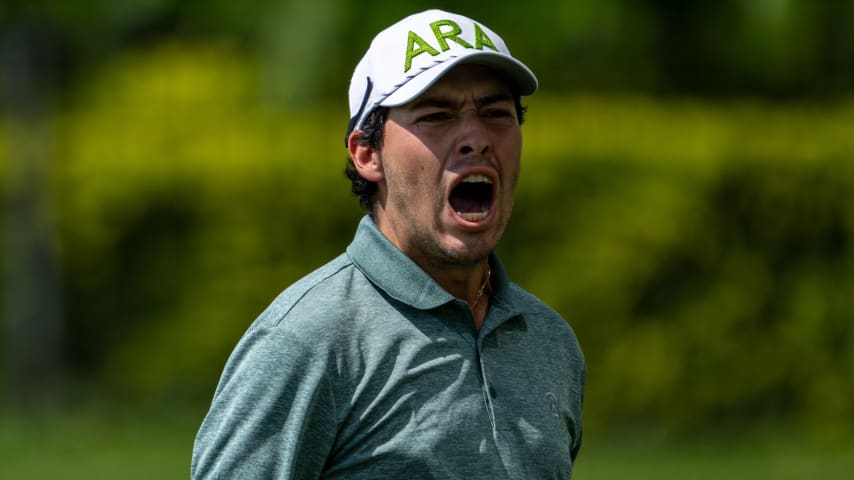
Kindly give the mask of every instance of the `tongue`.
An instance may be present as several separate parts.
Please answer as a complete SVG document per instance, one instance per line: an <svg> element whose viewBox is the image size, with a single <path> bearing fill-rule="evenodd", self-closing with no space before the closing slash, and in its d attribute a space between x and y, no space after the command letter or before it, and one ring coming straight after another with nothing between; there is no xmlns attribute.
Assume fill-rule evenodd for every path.
<svg viewBox="0 0 854 480"><path fill-rule="evenodd" d="M476 199L472 198L457 198L451 197L451 204L455 211L459 213L479 213L483 211L480 201Z"/></svg>

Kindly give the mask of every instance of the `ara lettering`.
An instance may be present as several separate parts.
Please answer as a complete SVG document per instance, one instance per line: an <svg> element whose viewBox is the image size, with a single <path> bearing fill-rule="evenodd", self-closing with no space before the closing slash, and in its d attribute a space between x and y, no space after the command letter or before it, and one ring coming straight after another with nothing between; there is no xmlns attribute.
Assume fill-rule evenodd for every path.
<svg viewBox="0 0 854 480"><path fill-rule="evenodd" d="M436 56L440 53L414 32L409 31L407 43L406 55L404 72L407 72L411 67L412 59L418 55L424 53L428 53L432 56Z"/></svg>
<svg viewBox="0 0 854 480"><path fill-rule="evenodd" d="M474 45L461 38L462 29L457 23L450 20L440 20L429 24L438 45L438 49L433 47L430 43L412 31L408 32L404 72L409 72L414 58L424 53L435 56L451 48L448 42L453 42L464 48L482 50L486 47L498 52L498 49L494 43L478 24L474 24Z"/></svg>
<svg viewBox="0 0 854 480"><path fill-rule="evenodd" d="M450 39L463 47L469 49L473 48L471 44L460 38L461 28L455 22L448 20L441 20L431 24L431 28L437 40L442 51L446 51L450 48L447 43ZM442 32L441 27L450 27L450 30Z"/></svg>
<svg viewBox="0 0 854 480"><path fill-rule="evenodd" d="M485 47L487 47L497 52L498 48L494 44L490 38L484 32L478 24L474 24L475 38L475 48L481 50Z"/></svg>

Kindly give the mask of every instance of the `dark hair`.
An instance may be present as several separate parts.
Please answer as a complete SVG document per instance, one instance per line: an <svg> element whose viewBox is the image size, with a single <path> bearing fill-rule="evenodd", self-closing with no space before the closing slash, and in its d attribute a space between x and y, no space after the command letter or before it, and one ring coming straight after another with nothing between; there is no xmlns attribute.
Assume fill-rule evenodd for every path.
<svg viewBox="0 0 854 480"><path fill-rule="evenodd" d="M380 152L383 145L383 132L389 109L388 107L377 107L367 116L356 138L357 145L368 147ZM373 212L374 204L376 200L377 184L362 177L356 169L352 159L348 156L344 174L351 182L351 192L359 198L360 206L369 212ZM519 124L522 125L527 108L521 104L521 99L519 95L514 95L514 101Z"/></svg>
<svg viewBox="0 0 854 480"><path fill-rule="evenodd" d="M388 112L388 107L376 107L366 118L356 138L356 143L361 146L380 151L383 143L383 131ZM351 182L351 192L358 197L361 207L372 213L376 198L377 184L362 177L356 169L352 159L348 156L344 174Z"/></svg>

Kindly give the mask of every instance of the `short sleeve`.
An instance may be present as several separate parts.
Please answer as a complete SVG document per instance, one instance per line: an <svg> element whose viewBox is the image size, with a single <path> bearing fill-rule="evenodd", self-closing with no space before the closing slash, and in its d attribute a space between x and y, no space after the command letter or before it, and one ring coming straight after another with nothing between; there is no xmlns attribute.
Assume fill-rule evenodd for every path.
<svg viewBox="0 0 854 480"><path fill-rule="evenodd" d="M191 468L192 479L234 478L249 479L319 479L326 459L334 444L337 428L337 418L334 394L328 372L329 354L317 345L308 346L286 330L258 328L250 330L239 343L226 365L209 411L196 437Z"/></svg>

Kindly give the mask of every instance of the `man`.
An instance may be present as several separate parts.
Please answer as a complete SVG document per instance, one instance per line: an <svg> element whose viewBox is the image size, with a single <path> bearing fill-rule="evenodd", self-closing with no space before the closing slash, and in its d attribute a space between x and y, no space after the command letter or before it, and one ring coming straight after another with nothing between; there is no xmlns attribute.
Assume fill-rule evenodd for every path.
<svg viewBox="0 0 854 480"><path fill-rule="evenodd" d="M520 168L522 96L533 93L538 83L529 69L511 56L502 39L493 31L469 18L433 9L406 18L377 35L353 75L350 88L351 119L346 141L349 152L348 177L370 214L363 219L347 252L285 290L248 330L229 359L195 445L192 467L193 478L370 479L568 479L581 442L581 408L584 384L584 362L574 334L558 314L509 281L494 251L509 219Z"/></svg>

